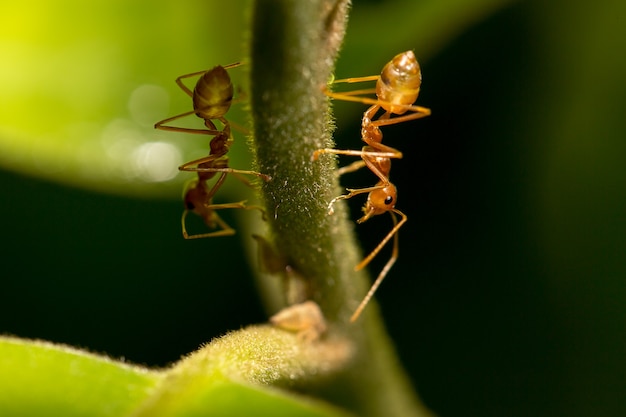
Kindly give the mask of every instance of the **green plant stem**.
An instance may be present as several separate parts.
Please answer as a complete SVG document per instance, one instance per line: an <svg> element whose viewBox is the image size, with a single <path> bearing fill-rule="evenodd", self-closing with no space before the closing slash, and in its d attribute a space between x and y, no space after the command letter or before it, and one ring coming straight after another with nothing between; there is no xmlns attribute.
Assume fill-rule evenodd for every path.
<svg viewBox="0 0 626 417"><path fill-rule="evenodd" d="M209 415L248 415L255 410L260 415L267 415L267 408L275 407L271 415L290 415L287 410L293 407L292 412L300 414L308 404L297 397L290 397L297 404L290 404L287 394L282 401L272 402L272 390L258 388L267 385L289 387L292 383L315 374L331 373L345 361L345 357L350 354L351 346L340 339L327 339L319 343L309 343L293 334L268 325L257 325L229 333L215 340L184 358L171 368L165 371L161 382L150 397L133 413L132 417L204 416ZM316 402L315 408L319 408L320 414L309 415L341 416L343 412L322 402ZM251 392L258 392L261 397L251 396Z"/></svg>
<svg viewBox="0 0 626 417"><path fill-rule="evenodd" d="M398 362L374 303L370 305L356 324L349 324L349 317L369 286L369 280L365 273L353 271L360 258L360 254L344 204L337 204L335 214L327 215L327 203L341 192L335 172L337 168L335 158L325 156L316 161L310 160L314 150L332 146L329 101L322 91L333 70L337 53L344 35L348 4L347 0L257 0L253 12L253 29L251 41L251 99L254 134L258 171L271 175L272 180L262 186L272 241L280 257L307 282L305 298L317 301L328 320L331 332L337 332L353 341L356 354L332 383L316 390L318 394L363 416L416 416L429 415L416 398Z"/></svg>

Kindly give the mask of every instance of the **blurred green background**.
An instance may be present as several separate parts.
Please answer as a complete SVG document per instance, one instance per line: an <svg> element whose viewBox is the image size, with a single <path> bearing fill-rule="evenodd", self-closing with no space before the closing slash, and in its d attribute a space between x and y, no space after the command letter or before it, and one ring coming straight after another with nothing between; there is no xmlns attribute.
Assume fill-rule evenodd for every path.
<svg viewBox="0 0 626 417"><path fill-rule="evenodd" d="M626 4L617 0L588 3L558 1L355 1L337 72L339 77L375 74L396 53L413 48L422 66L424 84L418 104L434 109L431 118L387 128L384 140L404 152L404 159L394 163L392 178L400 191L398 207L410 217L401 231L401 257L376 295L401 358L425 403L441 416L626 416L626 279L626 26ZM177 174L177 164L207 153L204 137L153 131L153 122L190 109L190 100L173 82L180 75L244 58L249 1L99 1L84 3L67 0L0 5L0 159L2 258L0 324L1 333L66 343L152 366L164 366L223 332L266 320L249 269L241 260L251 239L245 232L230 238L184 242L180 234L181 188L190 175ZM338 148L358 148L361 105L336 102ZM357 227L365 251L373 247L391 227L388 216L382 216ZM242 134L233 148L232 166L250 166ZM222 202L240 199L243 191L234 181L219 193ZM370 184L372 174L360 173L341 179L347 185ZM230 119L245 125L245 105L237 105ZM236 84L245 86L245 67L230 71ZM225 214L231 225L255 214L248 212ZM385 261L385 253L371 267L375 273ZM356 219L362 201L350 201Z"/></svg>

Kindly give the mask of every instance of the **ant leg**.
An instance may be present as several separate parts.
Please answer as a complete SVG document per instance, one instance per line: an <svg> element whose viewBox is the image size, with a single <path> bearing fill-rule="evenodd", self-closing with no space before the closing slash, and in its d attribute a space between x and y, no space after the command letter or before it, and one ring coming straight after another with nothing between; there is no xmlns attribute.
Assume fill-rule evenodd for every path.
<svg viewBox="0 0 626 417"><path fill-rule="evenodd" d="M246 199L241 201L232 203L212 204L206 206L207 208L212 210L223 209L227 209L234 208L248 210L258 210L262 213L263 220L267 220L265 209L263 207L255 205L246 205ZM222 224L226 223L218 217L219 220Z"/></svg>
<svg viewBox="0 0 626 417"><path fill-rule="evenodd" d="M227 70L233 68L246 64L243 62L237 61L239 62L235 62L224 66L222 67Z"/></svg>
<svg viewBox="0 0 626 417"><path fill-rule="evenodd" d="M213 197L221 187L226 179L228 173L222 172L220 176L209 191L207 193L204 197L204 201L209 203L211 202ZM211 204L203 204L204 207L207 207Z"/></svg>
<svg viewBox="0 0 626 417"><path fill-rule="evenodd" d="M387 185L383 184L384 185L380 185L358 189L353 189L347 188L348 194L341 195L336 197L332 199L328 205L328 215L334 214L334 209L333 207L336 201L348 199L360 194L367 193L384 188Z"/></svg>
<svg viewBox="0 0 626 417"><path fill-rule="evenodd" d="M208 70L202 70L204 71L200 71L183 75L179 76L175 81L176 83L188 96L193 97L193 91L186 86L182 81L183 79L192 77L205 74Z"/></svg>
<svg viewBox="0 0 626 417"><path fill-rule="evenodd" d="M245 205L245 200L236 203L216 204L210 204L203 206L209 210L225 208L239 208L248 210L253 209L259 210L262 214L263 220L267 221L267 215L265 210L263 207L254 205L248 206ZM223 184L226 178L227 173L222 173L222 174L211 189L206 196L206 201L211 201L211 200L218 190Z"/></svg>
<svg viewBox="0 0 626 417"><path fill-rule="evenodd" d="M204 163L208 163L218 159L224 155L211 155L194 160L187 162L177 168L181 171L196 172L197 170L197 165Z"/></svg>
<svg viewBox="0 0 626 417"><path fill-rule="evenodd" d="M218 214L213 212L211 213L212 217L211 220L216 223L220 229L212 232L204 233L200 233L193 235L188 234L185 225L185 219L189 210L185 209L183 212L183 216L181 220L183 228L183 237L186 239L202 239L208 237L231 236L235 234L235 230L226 223ZM207 209L232 208L239 208L237 207L218 207L222 204L211 204L206 207Z"/></svg>
<svg viewBox="0 0 626 417"><path fill-rule="evenodd" d="M332 148L326 148L315 150L312 155L311 159L314 161L318 159L320 154L325 154L329 153L339 155L357 156L359 157L368 156L376 158L389 158L402 159L402 153L398 151L393 148L380 144L385 148L389 149L389 151L385 151L379 152L375 151L353 150L340 150Z"/></svg>
<svg viewBox="0 0 626 417"><path fill-rule="evenodd" d="M382 156L384 158L402 159L403 155L400 151L392 147L379 142L373 142L369 140L363 140L369 145L362 148L361 151L361 155L363 159L368 159L367 156L370 159L379 158Z"/></svg>
<svg viewBox="0 0 626 417"><path fill-rule="evenodd" d="M185 222L186 214L190 211L186 209L183 213L181 220L182 225L183 237L188 240L212 237L230 236L236 233L234 229L230 227L227 223L222 220L217 213L212 213L213 217L212 220L217 223L220 229L216 231L205 233L189 235L185 226ZM221 207L213 207L213 209L219 208ZM222 207L225 208L231 208L229 207Z"/></svg>
<svg viewBox="0 0 626 417"><path fill-rule="evenodd" d="M245 205L245 201L240 201L240 202L217 204L209 204L204 207L207 211L211 211L212 216L211 220L216 223L220 230L217 230L212 232L190 235L188 233L186 229L185 222L186 217L189 210L185 209L181 218L183 237L186 239L197 239L213 237L229 236L233 235L237 232L225 222L214 210L235 208L236 209L244 209L248 210L253 209L258 209L264 213L263 207L255 206L249 206Z"/></svg>
<svg viewBox="0 0 626 417"><path fill-rule="evenodd" d="M336 100L353 102L369 104L374 104L367 101L376 101L376 99L369 97L362 97L367 94L371 95L376 93L376 89L366 89L356 90L344 92L333 92L324 87L323 91L325 95L331 98Z"/></svg>
<svg viewBox="0 0 626 417"><path fill-rule="evenodd" d="M253 171L244 171L236 170L232 172L231 172L235 178L236 178L244 184L249 187L254 188L253 184L246 178L242 175L240 174L254 175L261 178L265 181L267 182L271 181L271 176Z"/></svg>
<svg viewBox="0 0 626 417"><path fill-rule="evenodd" d="M368 89L358 90L347 92L334 92L324 89L323 91L325 95L333 99L337 100L367 104L373 105L377 103L376 99L369 97L364 97L361 95L368 94L375 94L375 89Z"/></svg>
<svg viewBox="0 0 626 417"><path fill-rule="evenodd" d="M219 172L237 174L254 175L259 177L268 183L271 179L271 176L250 170L243 170L226 167L199 167L199 165L209 163L215 161L224 156L224 153L220 154L210 154L207 156L194 160L185 163L177 168L181 171L196 172ZM246 180L238 176L237 178L246 184Z"/></svg>
<svg viewBox="0 0 626 417"><path fill-rule="evenodd" d="M221 230L211 232L207 233L197 234L190 235L187 231L186 226L186 217L189 210L185 209L183 212L181 219L182 231L183 237L188 240L212 237L229 236L235 234L235 230L226 224L217 214L218 213L213 213L213 217L212 220L217 223Z"/></svg>
<svg viewBox="0 0 626 417"><path fill-rule="evenodd" d="M179 167L179 170L183 171L196 172L218 172L234 174L240 180L248 185L250 185L249 181L237 175L238 174L253 175L261 178L268 183L271 179L270 175L263 174L255 171L247 170L243 170L226 167L222 168L204 167L192 166L197 165L204 163L210 162L218 158L214 156L209 155L208 157L201 158L197 160L191 161L184 164Z"/></svg>
<svg viewBox="0 0 626 417"><path fill-rule="evenodd" d="M380 251L393 235L394 243L392 254L390 258L383 268L365 296L349 320L352 322L356 321L365 307L371 299L391 268L398 258L399 246L398 231L407 220L407 216L398 210L394 210L390 213L394 223L394 227L372 252L355 267L355 270L359 270L365 267ZM399 214L402 218L399 223L393 213Z"/></svg>
<svg viewBox="0 0 626 417"><path fill-rule="evenodd" d="M325 87L323 90L324 94L331 98L344 101L360 101L361 95L372 95L376 93L376 89L374 88L363 89L347 91L342 91L338 92L332 91Z"/></svg>
<svg viewBox="0 0 626 417"><path fill-rule="evenodd" d="M376 89L374 88L363 89L340 92L334 92L329 89L330 85L342 83L355 83L371 81L376 81L381 77L378 75L371 76L357 77L333 80L321 88L324 94L333 99L344 101L356 102L363 103L363 99L368 97L359 97L365 95L372 95L376 93Z"/></svg>
<svg viewBox="0 0 626 417"><path fill-rule="evenodd" d="M194 114L195 114L195 109L160 121L155 124L153 128L166 131L201 134L212 135L214 136L222 132L216 129L200 129L186 128L166 125L166 123Z"/></svg>
<svg viewBox="0 0 626 417"><path fill-rule="evenodd" d="M383 101L379 99L373 100L365 98L363 102L373 104L369 109L365 111L363 118L365 124L366 119L369 126L379 127L391 125L422 118L429 116L431 114L431 110L422 106L408 105L393 103L387 101ZM380 108L385 109L385 113L376 119L374 117ZM407 112L411 112L409 114L401 115L394 117L390 117L394 114L403 114ZM390 111L386 109L393 109Z"/></svg>
<svg viewBox="0 0 626 417"><path fill-rule="evenodd" d="M409 111L415 114L413 114L386 119L376 120L375 126L381 126L404 122L425 117L431 114L431 109L420 106L405 104L399 104L381 100L377 98L359 96L362 94L366 94L371 92L371 90L357 90L353 92L333 92L324 90L324 93L331 98L345 101L356 102L373 106L392 108L391 107L404 109L403 113Z"/></svg>
<svg viewBox="0 0 626 417"><path fill-rule="evenodd" d="M411 111L412 113L401 116L385 118L383 120L382 118L375 120L371 121L371 125L378 127L382 126L386 126L394 124L401 123L426 117L431 114L431 109L419 106L411 106L407 106L407 111Z"/></svg>
<svg viewBox="0 0 626 417"><path fill-rule="evenodd" d="M370 75L372 76L353 77L341 79L332 80L330 84L345 83L354 83L372 81L377 81L380 77L380 75Z"/></svg>
<svg viewBox="0 0 626 417"><path fill-rule="evenodd" d="M335 172L338 176L345 175L343 174L354 172L366 166L365 162L363 160L359 160L340 168Z"/></svg>
<svg viewBox="0 0 626 417"><path fill-rule="evenodd" d="M398 231L401 227L407 220L407 216L396 208L389 212L399 214L402 218L398 223L397 219L392 215L393 220L394 218L394 227L368 256L363 259L354 269L357 271L362 269L369 264L369 263L380 251L384 246Z"/></svg>

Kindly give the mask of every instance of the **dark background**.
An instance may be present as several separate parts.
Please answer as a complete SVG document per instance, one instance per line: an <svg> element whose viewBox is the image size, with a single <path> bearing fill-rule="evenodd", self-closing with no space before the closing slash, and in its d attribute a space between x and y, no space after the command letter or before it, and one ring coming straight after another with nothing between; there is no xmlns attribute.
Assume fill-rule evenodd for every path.
<svg viewBox="0 0 626 417"><path fill-rule="evenodd" d="M430 118L387 128L384 140L404 153L404 159L393 163L392 178L399 190L398 206L410 219L401 232L400 258L376 296L403 363L426 404L440 416L620 416L626 412L623 394L626 387L625 226L624 114L626 68L614 18L621 5L599 2L592 11L558 1L550 7L527 1L509 6L476 24L421 63L425 81L418 104L434 109ZM0 175L3 203L0 207L0 228L3 237L0 333L65 343L149 366L164 366L229 330L266 319L248 268L242 261L242 235L218 240L184 241L180 235L179 215L183 204L173 194L169 200L105 195L4 171ZM338 104L338 147L358 149L359 106ZM374 247L391 226L386 215L356 227L365 249ZM338 76L357 76L365 73L347 74L352 41L349 33L338 69ZM366 172L342 179L346 185L370 180ZM385 263L387 252L371 265L373 273ZM362 201L349 202L357 219Z"/></svg>

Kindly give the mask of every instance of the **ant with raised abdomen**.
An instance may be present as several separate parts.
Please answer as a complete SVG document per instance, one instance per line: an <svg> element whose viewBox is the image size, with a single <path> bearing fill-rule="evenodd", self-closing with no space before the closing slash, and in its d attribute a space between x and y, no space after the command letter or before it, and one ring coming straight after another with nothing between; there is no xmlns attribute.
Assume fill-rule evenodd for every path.
<svg viewBox="0 0 626 417"><path fill-rule="evenodd" d="M227 154L233 142L230 122L224 117L233 102L234 89L227 70L242 64L237 62L226 66L216 66L210 70L197 72L180 76L176 80L177 85L192 98L194 110L165 119L156 123L155 128L161 130L210 135L214 136L210 142L210 151L208 156L188 162L180 166L178 170L196 172L199 177L186 186L184 197L185 207L181 220L183 237L189 239L230 235L236 233L218 215L215 210L228 208L259 209L264 213L263 208L256 206L246 206L245 201L222 204L213 204L212 199L224 182L228 173L232 174L247 185L251 184L241 174L254 175L267 181L271 180L269 176L255 171L229 168ZM221 229L208 233L189 235L186 230L185 219L190 210L202 217L207 227ZM165 124L193 114L202 119L207 129L184 128ZM183 79L200 75L193 92L182 82ZM221 173L214 185L210 187L205 183L217 174ZM220 131L213 120L218 120L223 126Z"/></svg>
<svg viewBox="0 0 626 417"><path fill-rule="evenodd" d="M421 84L421 73L419 65L412 50L397 55L383 67L380 75L335 80L331 83L353 83L369 81L376 81L376 88L342 92L331 92L325 87L324 91L327 96L340 100L358 102L371 105L363 114L361 129L361 138L367 144L360 150L341 150L329 148L316 150L311 159L316 160L320 154L329 154L358 156L362 159L338 170L338 176L367 167L380 179L375 186L357 189L347 189L348 193L332 199L328 207L329 215L334 212L333 206L336 201L348 199L360 194L369 193L363 210L364 214L356 223L362 223L374 216L389 212L395 225L373 251L354 267L357 271L367 266L393 236L394 240L392 255L351 317L350 322L356 321L398 257L399 246L398 231L407 220L407 216L395 207L397 196L397 189L389 180L392 159L402 159L402 153L396 149L382 144L383 137L380 127L404 122L425 117L431 114L430 109L413 105L418 96ZM376 119L376 113L381 109L385 111ZM364 95L376 93L376 99ZM399 222L396 215L400 216Z"/></svg>

